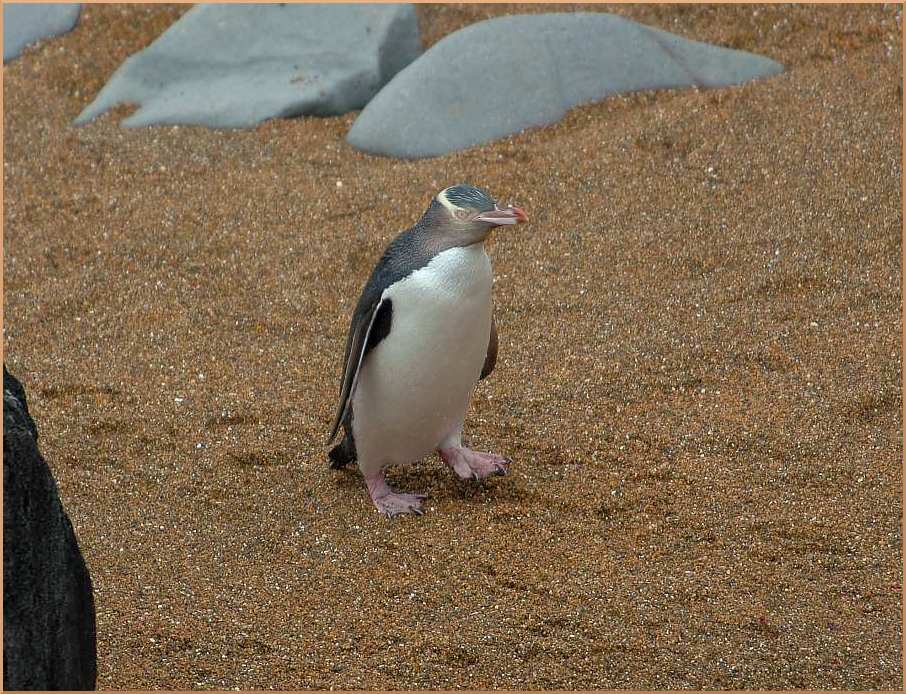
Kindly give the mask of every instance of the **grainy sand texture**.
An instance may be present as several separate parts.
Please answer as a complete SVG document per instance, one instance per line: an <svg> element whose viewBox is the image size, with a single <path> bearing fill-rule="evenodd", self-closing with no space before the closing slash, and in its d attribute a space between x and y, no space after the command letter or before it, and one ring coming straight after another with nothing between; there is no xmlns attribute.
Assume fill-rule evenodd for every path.
<svg viewBox="0 0 906 694"><path fill-rule="evenodd" d="M899 688L902 684L901 309L902 11L899 6L558 6L614 12L685 36L766 55L788 66L781 76L731 89L635 94L575 109L560 123L438 159L405 161L359 154L343 141L355 115L273 121L246 132L191 127L119 128L124 107L81 129L69 124L124 59L157 37L187 6L88 5L73 33L34 47L4 68L4 342L6 363L28 392L43 451L55 475L95 583L98 626L98 685L103 688ZM426 515L388 521L374 512L357 471L329 471L324 441L336 403L348 320L362 284L388 240L415 221L438 189L465 180L527 210L532 223L499 231L490 242L501 349L497 369L476 388L465 436L472 447L504 453L516 460L510 475L481 485L459 482L437 457L388 473L391 485L431 494ZM463 26L500 13L548 11L544 5L418 6L426 45Z"/></svg>

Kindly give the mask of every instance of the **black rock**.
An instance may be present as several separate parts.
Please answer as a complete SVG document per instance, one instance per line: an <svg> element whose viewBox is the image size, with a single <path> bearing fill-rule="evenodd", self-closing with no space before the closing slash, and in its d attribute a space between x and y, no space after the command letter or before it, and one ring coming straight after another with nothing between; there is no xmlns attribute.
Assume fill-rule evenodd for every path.
<svg viewBox="0 0 906 694"><path fill-rule="evenodd" d="M96 625L92 583L69 519L61 503L56 483L37 446L37 429L29 413L23 387L6 369L4 364L3 433L3 574L4 580L3 631L3 686L5 690L94 690L96 682Z"/></svg>

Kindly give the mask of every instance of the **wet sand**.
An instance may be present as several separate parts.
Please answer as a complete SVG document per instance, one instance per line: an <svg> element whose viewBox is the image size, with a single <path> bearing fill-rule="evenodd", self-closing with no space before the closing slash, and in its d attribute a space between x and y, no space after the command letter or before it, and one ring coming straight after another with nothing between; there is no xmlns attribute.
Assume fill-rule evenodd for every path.
<svg viewBox="0 0 906 694"><path fill-rule="evenodd" d="M74 33L31 49L4 69L4 343L6 364L26 387L43 451L59 484L96 587L100 688L899 688L902 683L902 443L901 286L902 18L897 6L597 6L692 38L761 53L787 65L782 76L732 89L638 94L575 109L560 123L436 160L399 161L356 153L342 139L355 116L274 121L250 131L214 131L192 127L119 129L123 108L80 130L69 125L122 60L157 37L186 7L91 5ZM431 494L427 515L388 522L372 510L359 473L329 471L323 443L335 408L348 318L362 284L387 241L416 220L438 188L469 181L529 211L531 224L500 231L490 242L501 353L495 371L476 391L465 434L472 447L509 454L516 462L510 475L482 485L459 482L436 457L388 474L393 486ZM419 6L425 42L493 14L549 8L509 6Z"/></svg>

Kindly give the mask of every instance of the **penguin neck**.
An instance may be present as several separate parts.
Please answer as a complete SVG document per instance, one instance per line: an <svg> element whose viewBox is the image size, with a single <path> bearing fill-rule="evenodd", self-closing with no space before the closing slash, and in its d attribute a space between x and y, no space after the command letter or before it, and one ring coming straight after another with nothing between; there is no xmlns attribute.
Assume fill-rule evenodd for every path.
<svg viewBox="0 0 906 694"><path fill-rule="evenodd" d="M435 199L416 225L425 242L435 254L454 247L467 247L484 243L490 233L491 227L457 220Z"/></svg>

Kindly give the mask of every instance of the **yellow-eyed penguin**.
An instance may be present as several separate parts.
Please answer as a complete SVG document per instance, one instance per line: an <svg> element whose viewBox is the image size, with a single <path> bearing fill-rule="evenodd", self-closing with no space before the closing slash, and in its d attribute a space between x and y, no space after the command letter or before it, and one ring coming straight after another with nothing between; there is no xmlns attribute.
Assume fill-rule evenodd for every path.
<svg viewBox="0 0 906 694"><path fill-rule="evenodd" d="M462 446L461 435L466 412L475 383L493 370L497 352L497 335L492 310L492 268L483 243L493 228L528 221L525 212L517 207L500 207L485 190L469 185L455 185L439 192L418 222L391 241L366 283L352 317L345 350L345 364L338 407L328 442L333 440L342 424L346 436L330 452L333 469L357 460L375 508L388 517L408 513L422 514L423 495L394 492L384 480L384 467L415 462L436 450L461 479L476 479L505 474L510 460L500 455L476 452Z"/></svg>

